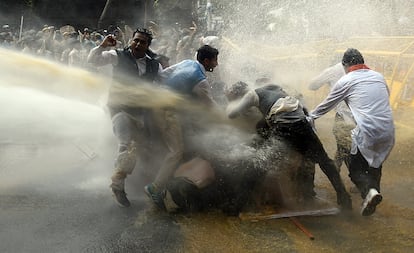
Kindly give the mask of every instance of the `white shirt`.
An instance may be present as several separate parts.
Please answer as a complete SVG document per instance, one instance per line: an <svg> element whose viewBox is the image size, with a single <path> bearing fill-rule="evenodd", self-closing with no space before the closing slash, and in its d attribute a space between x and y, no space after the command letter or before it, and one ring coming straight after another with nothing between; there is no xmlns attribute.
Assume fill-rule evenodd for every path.
<svg viewBox="0 0 414 253"><path fill-rule="evenodd" d="M384 78L380 73L367 69L361 69L350 72L341 78L332 88L326 99L311 112L311 117L316 119L333 109L339 102L344 101L347 103L353 115L357 125L352 131L352 143L351 154L356 154L358 148L371 167L377 168L381 166L393 148L395 140L395 133L392 112L389 102L389 92Z"/></svg>
<svg viewBox="0 0 414 253"><path fill-rule="evenodd" d="M332 88L336 83L339 79L345 75L345 71L343 66L341 62L340 62L323 70L319 75L312 79L307 89L313 90L317 90L326 84L328 84ZM355 123L352 114L350 110L345 102L341 102L336 106L335 111L349 124L354 125Z"/></svg>
<svg viewBox="0 0 414 253"><path fill-rule="evenodd" d="M69 52L68 57L68 65L71 66L76 67L80 67L82 66L82 62L81 53L78 49L74 48Z"/></svg>
<svg viewBox="0 0 414 253"><path fill-rule="evenodd" d="M110 64L114 65L115 67L118 63L118 56L115 50L114 49L108 50L100 46L98 46L90 50L87 60L88 63L92 63L93 65L98 67L100 66L104 66ZM136 59L136 61L138 68L139 74L140 76L146 73L146 58L150 58L148 57L150 56L146 55L144 57ZM159 64L158 73L160 74L162 70L162 68L161 64Z"/></svg>
<svg viewBox="0 0 414 253"><path fill-rule="evenodd" d="M345 75L345 71L343 67L341 62L334 65L323 70L319 75L312 79L312 80L308 87L311 90L317 90L324 85L327 84L332 88L335 84L341 77Z"/></svg>

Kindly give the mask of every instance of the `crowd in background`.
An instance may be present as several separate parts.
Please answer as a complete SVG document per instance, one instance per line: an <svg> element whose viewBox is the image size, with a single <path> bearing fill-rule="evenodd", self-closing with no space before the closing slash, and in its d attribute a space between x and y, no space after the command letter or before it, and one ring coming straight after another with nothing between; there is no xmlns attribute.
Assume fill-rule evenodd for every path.
<svg viewBox="0 0 414 253"><path fill-rule="evenodd" d="M121 28L115 25L111 25L106 29L93 29L86 27L79 29L75 29L72 25L67 25L59 28L52 25L45 25L39 29L32 29L20 31L19 29L12 29L8 24L2 26L0 33L0 47L19 51L29 54L46 58L66 65L84 68L91 70L96 70L91 65L86 62L87 55L92 48L100 44L106 35L114 35L117 40L116 48L123 48L130 44L128 40L132 38L132 34L136 27L132 28L127 25ZM154 22L149 21L147 27L153 34L154 38L150 48L152 52L159 56L159 60L162 65L167 66L181 61L185 59L193 59L197 48L205 44L211 45L217 47L218 37L198 30L194 22L191 27L186 27L182 28L178 25L164 29Z"/></svg>

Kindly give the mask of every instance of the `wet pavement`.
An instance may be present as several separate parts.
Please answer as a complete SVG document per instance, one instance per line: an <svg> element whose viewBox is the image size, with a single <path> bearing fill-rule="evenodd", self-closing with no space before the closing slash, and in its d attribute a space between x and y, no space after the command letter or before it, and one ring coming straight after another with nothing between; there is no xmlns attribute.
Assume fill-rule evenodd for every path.
<svg viewBox="0 0 414 253"><path fill-rule="evenodd" d="M412 109L396 114L397 140L393 151L383 167L382 192L384 198L373 217L362 217L358 214L361 201L359 194L352 194L354 211L333 216L313 217L298 217L299 222L316 237L312 241L288 218L255 222L243 221L237 217L227 216L217 211L202 213L169 215L155 211L143 193L143 185L150 180L137 169L128 180L126 189L133 206L127 209L118 207L113 201L109 187L116 149L116 143L111 132L111 124L106 114L97 107L26 91L22 92L0 86L0 108L8 108L2 112L0 123L0 252L10 253L21 252L185 252L217 253L224 252L377 252L414 252L414 158L412 154L414 137ZM318 132L331 157L335 151L334 139L331 133L332 117L327 116L317 122ZM318 196L331 201L335 201L335 195L326 178L317 170L315 183ZM344 166L341 172L348 190L351 186Z"/></svg>
<svg viewBox="0 0 414 253"><path fill-rule="evenodd" d="M136 188L127 188L131 193L132 208L120 208L112 198L109 186L109 178L105 179L100 177L111 171L105 169L105 164L110 164L104 159L96 158L90 159L81 152L74 156L67 155L71 158L78 156L75 167L70 167L67 160L58 159L67 166L43 169L38 167L36 160L44 158L48 153L46 148L41 145L34 149L33 145L16 145L4 144L0 146L3 154L9 154L5 156L1 155L0 229L0 252L176 252L181 243L179 227L168 215L153 210L147 198ZM53 148L55 153L63 150L72 151L76 154L76 149L70 149L71 145L62 144L60 148ZM29 169L37 170L40 174L32 173ZM26 150L28 146L30 151Z"/></svg>
<svg viewBox="0 0 414 253"><path fill-rule="evenodd" d="M254 222L241 220L237 217L226 216L220 212L168 215L154 210L139 186L138 174L129 178L130 186L136 179L137 185L126 190L132 202L132 207L128 209L118 207L112 199L107 180L112 169L110 155L113 150L109 149L107 155L91 158L80 152L61 156L78 157L78 161L59 172L54 168L40 169L37 160L35 169L43 171L41 177L28 171L31 165L27 164L29 156L43 157L39 154L48 155L44 146L2 144L1 168L0 219L0 252L339 252L411 252L414 248L414 182L413 157L411 156L413 131L403 124L397 126L397 143L392 154L384 165L382 185L383 201L378 207L377 211L372 217L361 217L358 212L361 200L358 194L352 194L354 209L351 213L319 217L299 217L299 221L312 233L315 239L311 240L288 218ZM318 196L334 201L335 196L326 179L317 170L316 181ZM328 148L332 147L330 132L321 132L322 139ZM62 144L60 148L53 148L54 152L63 153L73 144ZM351 185L344 167L341 172L348 189Z"/></svg>

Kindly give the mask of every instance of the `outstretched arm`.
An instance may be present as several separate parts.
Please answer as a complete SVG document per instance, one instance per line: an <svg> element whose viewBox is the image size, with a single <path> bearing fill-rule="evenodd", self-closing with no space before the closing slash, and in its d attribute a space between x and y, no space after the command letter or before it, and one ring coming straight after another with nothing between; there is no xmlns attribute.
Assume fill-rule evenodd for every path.
<svg viewBox="0 0 414 253"><path fill-rule="evenodd" d="M343 68L342 63L339 63L335 65L325 69L319 75L312 79L308 87L308 89L313 90L317 90L320 88L324 85L326 85L333 86L341 77L345 75L345 72Z"/></svg>
<svg viewBox="0 0 414 253"><path fill-rule="evenodd" d="M316 119L320 117L335 108L338 103L345 99L346 96L349 88L349 86L343 85L345 84L341 82L337 82L332 89L324 101L322 101L312 112L311 110L310 116L314 119Z"/></svg>
<svg viewBox="0 0 414 253"><path fill-rule="evenodd" d="M230 105L227 109L227 113L229 118L234 118L238 116L242 113L247 111L250 108L254 106L258 106L259 104L259 98L257 94L254 90L250 90L252 91L247 92L236 105L232 106Z"/></svg>

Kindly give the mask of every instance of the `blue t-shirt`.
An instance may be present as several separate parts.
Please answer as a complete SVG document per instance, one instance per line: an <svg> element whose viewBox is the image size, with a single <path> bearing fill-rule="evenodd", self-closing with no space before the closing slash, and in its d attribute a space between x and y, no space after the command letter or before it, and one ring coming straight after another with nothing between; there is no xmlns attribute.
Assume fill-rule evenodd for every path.
<svg viewBox="0 0 414 253"><path fill-rule="evenodd" d="M167 85L173 89L182 93L191 94L194 87L196 85L202 80L206 79L206 76L202 69L201 65L197 61L191 60L184 60L176 65L175 69L169 76L166 81Z"/></svg>

